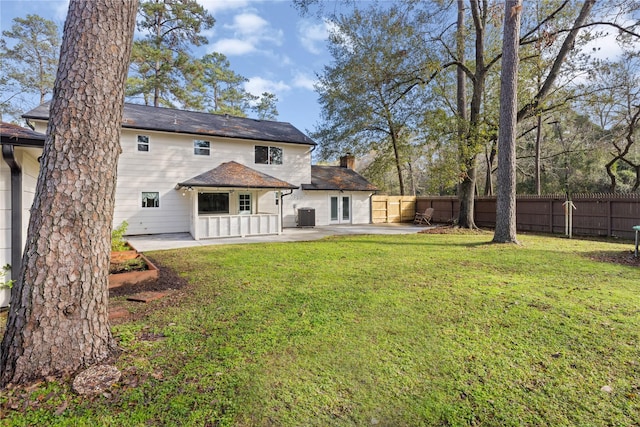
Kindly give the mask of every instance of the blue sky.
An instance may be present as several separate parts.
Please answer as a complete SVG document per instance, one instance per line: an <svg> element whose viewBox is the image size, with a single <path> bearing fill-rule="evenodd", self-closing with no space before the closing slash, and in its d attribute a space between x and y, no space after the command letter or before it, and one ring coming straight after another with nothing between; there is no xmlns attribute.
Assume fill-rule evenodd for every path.
<svg viewBox="0 0 640 427"><path fill-rule="evenodd" d="M211 51L221 52L227 56L234 71L249 79L245 87L249 92L258 95L265 91L275 93L279 100L277 106L279 113L278 120L289 122L304 132L311 131L319 120L320 111L313 85L317 75L331 59L326 49L327 25L313 16L301 17L290 1L280 0L198 0L216 18L216 25L204 34L209 40L209 44L191 53L198 57ZM0 30L11 28L13 18L36 14L54 21L62 30L69 0L0 0Z"/></svg>

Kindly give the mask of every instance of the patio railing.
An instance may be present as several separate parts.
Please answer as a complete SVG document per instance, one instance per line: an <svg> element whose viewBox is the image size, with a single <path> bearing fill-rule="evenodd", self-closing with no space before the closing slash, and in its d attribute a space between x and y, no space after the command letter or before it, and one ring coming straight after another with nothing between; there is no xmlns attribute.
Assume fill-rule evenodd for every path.
<svg viewBox="0 0 640 427"><path fill-rule="evenodd" d="M197 220L198 222L196 230L196 240L200 239L230 237L240 237L257 235L280 234L279 219L277 214L253 214L251 215L200 215Z"/></svg>

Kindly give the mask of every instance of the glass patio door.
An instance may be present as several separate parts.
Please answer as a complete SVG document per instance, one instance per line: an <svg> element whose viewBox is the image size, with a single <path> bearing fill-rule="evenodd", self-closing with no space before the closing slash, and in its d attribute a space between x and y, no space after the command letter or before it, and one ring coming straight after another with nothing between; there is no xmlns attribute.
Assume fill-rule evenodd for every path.
<svg viewBox="0 0 640 427"><path fill-rule="evenodd" d="M349 223L351 222L351 200L350 196L330 196L330 223L334 224Z"/></svg>

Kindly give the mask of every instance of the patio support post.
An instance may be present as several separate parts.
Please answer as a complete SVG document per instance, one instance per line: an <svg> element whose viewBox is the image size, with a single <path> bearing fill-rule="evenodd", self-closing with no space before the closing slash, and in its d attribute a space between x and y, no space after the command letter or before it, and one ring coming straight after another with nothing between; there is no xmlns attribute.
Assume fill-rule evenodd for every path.
<svg viewBox="0 0 640 427"><path fill-rule="evenodd" d="M200 238L199 222L198 213L198 191L196 188L195 191L189 191L189 195L191 198L191 208L192 216L191 220L193 223L193 237L197 242Z"/></svg>
<svg viewBox="0 0 640 427"><path fill-rule="evenodd" d="M278 216L277 214L278 222L277 228L278 232L278 235L282 234L283 230L283 217L282 219L283 211L282 206L283 202L282 191L279 190L275 193L277 194L278 206Z"/></svg>

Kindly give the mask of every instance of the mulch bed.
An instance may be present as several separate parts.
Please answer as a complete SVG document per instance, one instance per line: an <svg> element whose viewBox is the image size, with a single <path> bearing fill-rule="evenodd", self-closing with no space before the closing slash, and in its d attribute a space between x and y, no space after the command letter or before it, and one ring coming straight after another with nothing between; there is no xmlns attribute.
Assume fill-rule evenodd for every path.
<svg viewBox="0 0 640 427"><path fill-rule="evenodd" d="M593 252L588 255L589 258L596 261L612 263L630 266L640 267L640 256L635 258L634 254L634 250L628 251L602 252Z"/></svg>
<svg viewBox="0 0 640 427"><path fill-rule="evenodd" d="M135 284L126 284L109 290L110 301L109 305L110 323L114 325L142 318L157 310L177 305L183 296L187 294L189 285L186 279L179 276L174 270L158 264L155 260L150 259L159 269L158 278L146 280ZM138 301L142 300L153 301L153 305L142 302L124 301L121 297L127 297ZM158 299L150 296L154 294L162 296Z"/></svg>
<svg viewBox="0 0 640 427"><path fill-rule="evenodd" d="M109 292L109 296L112 297L126 296L142 292L157 291L178 290L187 285L187 281L171 269L157 264L157 262L152 260L153 263L158 266L159 271L158 278L147 280L134 284L125 284L119 287L110 289Z"/></svg>

